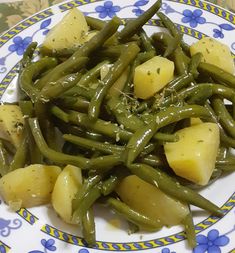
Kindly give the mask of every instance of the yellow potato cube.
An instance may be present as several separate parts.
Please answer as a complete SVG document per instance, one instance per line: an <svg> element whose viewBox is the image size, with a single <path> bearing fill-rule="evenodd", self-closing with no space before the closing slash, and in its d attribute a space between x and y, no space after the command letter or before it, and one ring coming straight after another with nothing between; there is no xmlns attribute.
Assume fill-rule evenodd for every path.
<svg viewBox="0 0 235 253"><path fill-rule="evenodd" d="M179 177L185 178L197 184L202 185L206 185L210 178L214 169L220 141L219 131L219 127L214 123L201 123L180 130L176 132L179 137L179 141L164 144L164 147L167 160L170 166Z"/></svg>
<svg viewBox="0 0 235 253"><path fill-rule="evenodd" d="M190 51L191 55L193 55L199 52L203 55L202 61L208 63L215 65L228 72L232 74L235 74L235 68L234 61L229 48L228 46L212 38L206 37L197 42L190 46Z"/></svg>
<svg viewBox="0 0 235 253"><path fill-rule="evenodd" d="M73 8L73 9L69 11L57 25L51 29L51 30L47 35L42 45L42 47L44 51L49 50L61 50L66 48L70 48L78 46L86 41L86 37L88 32L88 26L84 17L83 13L76 8Z"/></svg>
<svg viewBox="0 0 235 253"><path fill-rule="evenodd" d="M75 195L81 187L82 185L82 178L81 169L75 166L69 165L67 165L60 174L57 179L52 194L52 203L53 207L55 210L64 221L68 223L72 223L72 200L74 199Z"/></svg>
<svg viewBox="0 0 235 253"><path fill-rule="evenodd" d="M148 217L153 220L160 220L161 226L170 226L182 223L181 222L189 212L187 205L167 195L160 190L156 187L144 181L135 175L131 175L124 178L120 183L116 189L117 194L118 194L122 201L128 205L133 209Z"/></svg>
<svg viewBox="0 0 235 253"><path fill-rule="evenodd" d="M5 139L10 141L16 148L20 145L20 140L21 142L23 128L24 124L24 120L23 115L18 105L0 105L0 122L1 130L0 128L1 133L0 135Z"/></svg>
<svg viewBox="0 0 235 253"><path fill-rule="evenodd" d="M174 63L171 61L163 57L157 56L156 56L151 59L138 66L135 68L134 79L134 93L137 98L146 99L152 96L157 92L161 90L167 83L173 79L174 75Z"/></svg>
<svg viewBox="0 0 235 253"><path fill-rule="evenodd" d="M51 194L56 180L58 176L61 171L60 167L56 166L43 165L39 164L34 164L27 167L17 169L3 176L0 180L0 194L7 203L13 205L12 203L17 203L18 208L23 207L31 207L44 204L49 203L51 198Z"/></svg>

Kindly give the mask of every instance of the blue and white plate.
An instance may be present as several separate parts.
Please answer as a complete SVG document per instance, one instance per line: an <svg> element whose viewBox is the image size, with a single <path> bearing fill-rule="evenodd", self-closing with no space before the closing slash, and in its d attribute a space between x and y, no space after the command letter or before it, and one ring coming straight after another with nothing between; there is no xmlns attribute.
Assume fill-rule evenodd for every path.
<svg viewBox="0 0 235 253"><path fill-rule="evenodd" d="M205 212L195 208L193 209L195 228L197 235L197 245L194 251L188 248L182 226L178 226L170 228L165 228L155 233L139 233L128 235L125 223L112 213L100 207L96 207L96 224L97 242L95 248L86 248L78 228L66 224L57 217L50 205L27 209L22 209L15 213L10 211L8 207L1 200L0 207L0 253L10 252L19 253L47 253L51 252L62 253L90 253L123 252L168 253L187 253L191 252L198 253L228 253L235 252L235 173L225 176L199 193L220 206L225 215L221 218L210 216ZM143 13L155 0L116 0L112 1L94 0L75 0L56 5L41 12L21 22L0 37L0 101L17 101L17 95L15 91L17 76L17 67L24 51L31 41L42 43L48 31L73 7L77 7L87 15L102 19L109 19L116 15L122 18L134 18ZM185 34L185 41L191 43L205 36L211 36L228 45L235 55L235 15L215 5L200 0L164 0L161 8ZM161 30L160 23L155 15L152 20L145 26L148 33Z"/></svg>

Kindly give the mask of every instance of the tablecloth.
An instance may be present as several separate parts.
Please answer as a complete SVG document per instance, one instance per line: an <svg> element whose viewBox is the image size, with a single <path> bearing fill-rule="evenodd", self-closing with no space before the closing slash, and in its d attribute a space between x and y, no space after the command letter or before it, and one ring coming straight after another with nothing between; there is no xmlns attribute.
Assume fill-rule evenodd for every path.
<svg viewBox="0 0 235 253"><path fill-rule="evenodd" d="M64 0L0 0L0 33L1 33L8 29L23 19L33 14L54 4L56 4L61 2ZM208 1L219 5L234 12L235 10L235 0L208 0Z"/></svg>

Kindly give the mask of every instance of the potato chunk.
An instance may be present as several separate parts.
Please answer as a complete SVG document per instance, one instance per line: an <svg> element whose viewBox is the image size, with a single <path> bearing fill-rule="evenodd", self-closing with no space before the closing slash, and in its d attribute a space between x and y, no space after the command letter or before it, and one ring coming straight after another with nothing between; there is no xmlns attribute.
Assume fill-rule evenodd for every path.
<svg viewBox="0 0 235 253"><path fill-rule="evenodd" d="M56 181L52 195L52 204L55 210L64 221L68 223L72 223L72 200L74 199L75 195L81 187L82 185L82 178L81 169L75 166L69 165L67 165L60 174Z"/></svg>
<svg viewBox="0 0 235 253"><path fill-rule="evenodd" d="M219 130L217 124L213 123L200 123L177 131L177 135L179 136L179 141L165 144L164 147L167 160L170 166L178 176L180 176L200 185L206 185L211 177L215 164L216 158L218 151L220 141Z"/></svg>
<svg viewBox="0 0 235 253"><path fill-rule="evenodd" d="M173 79L174 71L174 63L171 61L163 57L157 56L156 56L151 59L138 66L135 68L134 79L134 92L135 96L142 99L146 99L152 96L157 92L161 90L167 83Z"/></svg>
<svg viewBox="0 0 235 253"><path fill-rule="evenodd" d="M12 203L17 202L18 204L18 208L23 207L31 207L44 204L49 203L51 198L51 194L56 180L58 176L61 171L60 167L56 166L51 166L38 164L34 164L27 167L17 169L3 176L0 180L0 194L4 199L7 203L12 205Z"/></svg>
<svg viewBox="0 0 235 253"><path fill-rule="evenodd" d="M83 43L86 39L85 38L88 32L88 26L84 17L83 13L76 8L74 8L68 12L58 24L54 27L52 29L47 35L44 42L43 41L42 47L45 51L46 49L50 50L61 50L65 48L70 48L78 46Z"/></svg>
<svg viewBox="0 0 235 253"><path fill-rule="evenodd" d="M162 225L170 226L180 224L183 219L189 212L187 205L167 195L160 190L156 187L144 181L135 175L131 175L124 178L121 182L116 189L117 194L120 196L121 200L135 210L148 217L154 220L159 220Z"/></svg>
<svg viewBox="0 0 235 253"><path fill-rule="evenodd" d="M20 145L20 143L22 136L22 132L24 124L24 119L21 111L19 106L15 105L0 105L0 128L1 126L0 132L1 132L0 136L5 139L10 141L16 148Z"/></svg>
<svg viewBox="0 0 235 253"><path fill-rule="evenodd" d="M228 46L212 38L206 37L191 45L190 50L191 55L193 55L199 52L202 53L203 57L202 61L215 65L228 72L232 74L235 74L235 67L232 55Z"/></svg>

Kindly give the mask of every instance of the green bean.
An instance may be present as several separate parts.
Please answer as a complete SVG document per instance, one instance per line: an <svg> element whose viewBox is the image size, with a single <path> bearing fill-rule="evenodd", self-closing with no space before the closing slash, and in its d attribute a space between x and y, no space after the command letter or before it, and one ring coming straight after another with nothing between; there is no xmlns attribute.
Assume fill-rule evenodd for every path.
<svg viewBox="0 0 235 253"><path fill-rule="evenodd" d="M123 160L120 154L111 154L113 155L100 156L95 158L91 158L90 161L89 165L89 169L93 169L94 170L98 172L96 173L105 172L106 172L115 166L119 165L123 163Z"/></svg>
<svg viewBox="0 0 235 253"><path fill-rule="evenodd" d="M24 128L21 141L19 146L17 149L12 161L11 162L9 167L9 171L12 171L16 169L25 167L25 165L27 162L27 157L29 141L29 137L27 133L27 129Z"/></svg>
<svg viewBox="0 0 235 253"><path fill-rule="evenodd" d="M68 116L69 122L73 123L91 130L93 130L98 133L103 134L106 136L113 138L117 141L121 140L123 141L127 141L132 135L132 133L126 130L125 130L118 126L108 121L106 121L99 119L95 122L91 121L87 115L83 113L73 111L69 111Z"/></svg>
<svg viewBox="0 0 235 253"><path fill-rule="evenodd" d="M72 208L73 212L77 209L78 209L82 201L91 189L97 184L101 181L101 177L98 175L94 175L96 176L91 176L87 178L83 184L81 189L76 193L75 197L72 202ZM79 223L78 221L77 223Z"/></svg>
<svg viewBox="0 0 235 253"><path fill-rule="evenodd" d="M196 248L196 236L193 220L192 213L190 209L190 206L189 209L190 210L186 217L184 218L182 222L185 228L185 232L186 234L189 247L193 249L195 246Z"/></svg>
<svg viewBox="0 0 235 253"><path fill-rule="evenodd" d="M161 6L162 2L161 0L158 0L147 10L141 15L135 19L128 22L124 28L120 31L118 35L118 39L121 41L124 41L128 39L139 31L146 22L153 16L154 16Z"/></svg>
<svg viewBox="0 0 235 253"><path fill-rule="evenodd" d="M70 142L88 149L92 149L108 154L119 153L123 151L125 147L121 146L108 143L104 143L92 140L91 140L70 134L64 134L63 137L65 140Z"/></svg>
<svg viewBox="0 0 235 253"><path fill-rule="evenodd" d="M61 63L54 68L50 71L37 82L36 85L37 89L41 90L44 87L48 85L49 86L53 83L57 81L61 78L69 74L80 71L86 64L87 63L89 59L86 57L70 57L69 59Z"/></svg>
<svg viewBox="0 0 235 253"><path fill-rule="evenodd" d="M122 170L120 169L122 168L117 168L116 171L113 172L109 178L102 182L101 191L102 195L106 196L113 192L117 186L121 181L127 174L127 172Z"/></svg>
<svg viewBox="0 0 235 253"><path fill-rule="evenodd" d="M212 64L201 62L198 67L198 71L201 73L205 73L211 76L216 81L218 81L224 83L233 88L235 88L235 76L230 73L227 72L216 66Z"/></svg>
<svg viewBox="0 0 235 253"><path fill-rule="evenodd" d="M113 84L127 67L133 61L140 49L139 48L136 43L129 43L122 53L119 58L114 64L108 73L104 78L97 88L96 92L94 96L91 100L88 111L88 115L90 119L95 120L97 120L98 116L99 116L101 104L107 92Z"/></svg>
<svg viewBox="0 0 235 253"><path fill-rule="evenodd" d="M157 12L159 13L157 14L160 19L163 23L165 27L169 30L170 34L177 40L179 41L182 40L183 35L180 30L178 30L176 26L166 15L161 12Z"/></svg>
<svg viewBox="0 0 235 253"><path fill-rule="evenodd" d="M39 98L42 102L46 103L50 101L51 100L55 99L61 95L69 89L75 86L77 83L81 78L81 73L77 73L73 74L69 74L60 78L60 79L54 82L49 83L43 87L39 94ZM86 60L88 59L86 58L85 58Z"/></svg>
<svg viewBox="0 0 235 253"><path fill-rule="evenodd" d="M100 191L101 186L100 184L96 184L89 190L81 201L79 206L77 208L73 213L72 217L72 221L76 222L74 223L79 223L82 219L86 213L92 206L97 199L101 196L101 189Z"/></svg>
<svg viewBox="0 0 235 253"><path fill-rule="evenodd" d="M207 99L210 95L211 97L213 92L212 88L213 84L209 83L203 83L205 84L200 84L183 89L174 95L166 98L164 100L159 106L162 107L166 107L176 103L177 102L181 102L185 100L185 99L193 96L198 95L198 96L200 100L200 97L205 95Z"/></svg>
<svg viewBox="0 0 235 253"><path fill-rule="evenodd" d="M89 161L89 160L81 156L74 156L61 153L49 148L42 135L38 120L35 118L30 118L29 120L29 124L36 143L39 149L43 155L44 156L54 162L58 163L67 164L71 164L79 167L82 169L86 169L88 165Z"/></svg>
<svg viewBox="0 0 235 253"><path fill-rule="evenodd" d="M117 59L121 54L121 53L126 46L127 45L115 45L113 46L105 47L100 49L96 54L95 52L95 57L106 57L114 59Z"/></svg>
<svg viewBox="0 0 235 253"><path fill-rule="evenodd" d="M32 42L27 48L24 53L23 56L23 57L20 62L20 73L22 69L26 67L30 64L31 64L31 63L33 56L33 55L38 44L36 43L38 42Z"/></svg>
<svg viewBox="0 0 235 253"><path fill-rule="evenodd" d="M96 233L95 230L95 223L93 209L90 207L86 212L84 216L82 218L82 222L81 220L82 226L82 233L85 240L88 246L94 246L95 244Z"/></svg>
<svg viewBox="0 0 235 253"><path fill-rule="evenodd" d="M212 106L219 120L219 121L223 127L231 137L235 138L235 122L231 115L230 114L227 110L223 102L223 100L217 97L213 97L211 101L212 102Z"/></svg>
<svg viewBox="0 0 235 253"><path fill-rule="evenodd" d="M189 85L194 79L192 74L188 73L184 74L183 74L177 77L168 83L164 90L164 96L168 96L175 92L176 92L185 87Z"/></svg>
<svg viewBox="0 0 235 253"><path fill-rule="evenodd" d="M34 79L42 72L56 66L57 64L57 60L54 58L45 57L36 62L34 62L29 65L23 70L21 75L19 77L19 84L21 89L31 98L32 102L35 102L39 94L39 90L35 87L33 83L33 79Z"/></svg>
<svg viewBox="0 0 235 253"><path fill-rule="evenodd" d="M124 153L125 159L126 164L131 164L141 152L147 144L160 128L169 124L176 122L185 118L194 117L209 117L209 113L204 107L196 105L186 105L180 108L170 107L165 109L165 110L158 113L154 115L154 120L147 125L136 131L127 144L126 149Z"/></svg>
<svg viewBox="0 0 235 253"><path fill-rule="evenodd" d="M155 231L159 230L162 226L159 220L158 219L154 220L134 210L124 203L114 198L108 198L106 201L106 203L114 209L118 214L122 216L129 221L130 221L135 224L139 227L147 231Z"/></svg>
<svg viewBox="0 0 235 253"><path fill-rule="evenodd" d="M67 123L69 122L69 118L67 113L66 113L61 109L57 106L53 105L52 107L51 105L50 112L58 118Z"/></svg>
<svg viewBox="0 0 235 253"><path fill-rule="evenodd" d="M200 53L195 53L197 54L193 55L189 64L189 69L188 69L191 74L192 74L194 78L197 78L199 74L197 70L198 67L202 59L202 54Z"/></svg>
<svg viewBox="0 0 235 253"><path fill-rule="evenodd" d="M106 24L106 21L103 21L99 19L93 18L95 17L85 16L86 21L89 27L93 29L94 30L99 30L103 29Z"/></svg>
<svg viewBox="0 0 235 253"><path fill-rule="evenodd" d="M73 110L83 112L87 112L89 104L89 101L86 99L80 96L76 97L66 96L64 96L59 98L55 101L57 105L59 105L64 108Z"/></svg>
<svg viewBox="0 0 235 253"><path fill-rule="evenodd" d="M185 57L184 53L180 47L178 47L174 50L173 55L173 57L175 65L176 71L179 74L177 75L182 75L187 73L188 71L188 63L185 59Z"/></svg>
<svg viewBox="0 0 235 253"><path fill-rule="evenodd" d="M197 206L210 212L216 215L220 216L223 214L220 209L220 208L196 192L187 187L183 186L178 182L159 169L157 168L152 168L151 166L144 164L132 164L128 166L128 167L131 172L147 182L157 187L164 192L169 195L184 202Z"/></svg>
<svg viewBox="0 0 235 253"><path fill-rule="evenodd" d="M104 42L109 38L116 32L118 28L121 23L121 21L118 17L114 16L107 24L106 22L105 26L95 35L86 43L81 46L69 59L73 58L74 57L81 57L88 56L92 53L97 49L103 46Z"/></svg>
<svg viewBox="0 0 235 253"><path fill-rule="evenodd" d="M155 52L155 49L153 45L152 46L152 41L150 37L148 37L148 36L144 30L145 29L141 29L139 36L140 35L141 42L143 46L145 52Z"/></svg>
<svg viewBox="0 0 235 253"><path fill-rule="evenodd" d="M127 107L122 100L114 97L112 97L108 100L107 104L109 108L113 113L115 115L116 119L119 124L124 126L124 128L132 132L134 132L138 129L145 126L145 123L139 118L133 114L128 110L127 111ZM169 141L177 141L177 137L174 135L167 134L161 133L156 133L154 136L155 141L156 140Z"/></svg>
<svg viewBox="0 0 235 253"><path fill-rule="evenodd" d="M224 145L226 146L235 148L235 139L232 138L228 136L227 135L224 130L217 118L217 117L214 111L208 103L204 103L206 104L204 105L210 115L210 120L218 125L220 130L220 138Z"/></svg>
<svg viewBox="0 0 235 253"><path fill-rule="evenodd" d="M179 45L179 41L178 41L170 35L168 33L162 32L157 32L159 33L155 33L150 37L152 38L154 42L158 42L165 46L165 50L163 56L164 57L169 57L176 49Z"/></svg>
<svg viewBox="0 0 235 253"><path fill-rule="evenodd" d="M154 167L167 167L167 163L166 158L161 157L156 155L150 154L140 158L140 160L141 162L151 166Z"/></svg>
<svg viewBox="0 0 235 253"><path fill-rule="evenodd" d="M35 142L32 134L30 128L28 120L29 117L33 117L34 115L34 110L33 105L31 101L19 101L19 105L24 117L25 117L25 131L27 132L28 138L28 146L30 157L30 163L33 164L41 164L43 161L43 159L42 155Z"/></svg>
<svg viewBox="0 0 235 253"><path fill-rule="evenodd" d="M9 169L8 153L7 152L1 139L0 140L0 175L3 176L8 173Z"/></svg>

